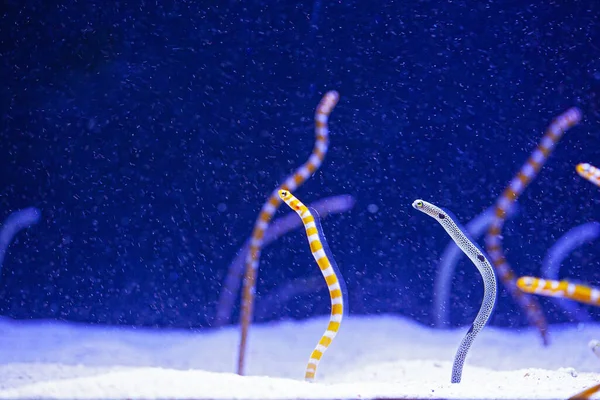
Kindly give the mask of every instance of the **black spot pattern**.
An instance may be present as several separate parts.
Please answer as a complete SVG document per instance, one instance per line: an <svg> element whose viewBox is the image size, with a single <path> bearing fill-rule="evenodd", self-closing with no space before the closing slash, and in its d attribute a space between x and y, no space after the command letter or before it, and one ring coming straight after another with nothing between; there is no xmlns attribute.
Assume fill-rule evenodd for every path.
<svg viewBox="0 0 600 400"><path fill-rule="evenodd" d="M484 327L492 314L497 295L497 282L495 272L488 259L483 255L475 244L470 241L453 220L451 217L444 214L440 208L428 202L422 201L423 206L418 209L437 220L457 245L469 258L477 268L482 276L484 283L484 295L481 307L471 327L462 340L457 351L453 364L451 382L458 384L461 380L463 367L466 356L476 336Z"/></svg>

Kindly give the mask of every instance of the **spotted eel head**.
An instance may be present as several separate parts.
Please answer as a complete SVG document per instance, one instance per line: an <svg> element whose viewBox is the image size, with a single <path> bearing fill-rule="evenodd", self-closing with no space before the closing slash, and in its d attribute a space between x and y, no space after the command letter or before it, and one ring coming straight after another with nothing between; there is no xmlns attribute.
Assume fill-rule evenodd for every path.
<svg viewBox="0 0 600 400"><path fill-rule="evenodd" d="M434 218L438 219L442 218L443 213L440 208L432 204L420 199L416 199L412 204L413 208L414 208Z"/></svg>

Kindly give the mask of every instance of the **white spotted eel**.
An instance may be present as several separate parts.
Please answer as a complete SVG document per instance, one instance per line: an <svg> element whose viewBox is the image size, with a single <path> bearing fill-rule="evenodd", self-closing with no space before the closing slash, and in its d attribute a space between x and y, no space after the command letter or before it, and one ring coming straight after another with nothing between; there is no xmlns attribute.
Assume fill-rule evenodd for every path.
<svg viewBox="0 0 600 400"><path fill-rule="evenodd" d="M476 336L484 327L492 314L496 300L497 294L497 282L495 273L491 264L484 254L483 250L472 241L457 223L450 212L425 201L421 200L415 200L411 205L416 209L430 216L440 223L443 228L457 245L469 258L475 265L482 276L484 285L484 294L482 304L478 313L473 323L467 333L462 340L455 356L452 370L451 383L460 383L465 359L468 352Z"/></svg>

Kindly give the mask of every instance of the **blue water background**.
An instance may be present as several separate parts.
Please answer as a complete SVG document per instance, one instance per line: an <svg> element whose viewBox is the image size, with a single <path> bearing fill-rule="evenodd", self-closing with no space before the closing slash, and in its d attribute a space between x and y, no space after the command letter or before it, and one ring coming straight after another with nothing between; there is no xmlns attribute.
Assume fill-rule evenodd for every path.
<svg viewBox="0 0 600 400"><path fill-rule="evenodd" d="M506 256L518 274L538 274L542 259L552 244L570 228L599 218L600 190L574 173L577 162L600 163L600 3L596 1L315 1L86 2L8 1L1 17L0 219L21 208L35 206L43 212L40 224L18 234L10 248L0 277L0 314L20 319L54 319L106 324L209 328L228 265L250 234L259 209L271 191L308 157L314 143L313 112L324 91L336 89L342 96L330 119L331 146L322 168L295 194L307 203L332 195L351 194L357 199L353 211L325 218L322 225L334 256L347 281L352 314L403 314L427 325L433 322L431 303L434 275L448 236L436 222L411 208L413 199L422 198L452 211L465 224L493 203L536 146L551 119L574 105L585 113L582 123L567 133L539 175L520 199L520 213L504 228ZM262 253L259 276L258 299L290 280L319 274L300 229L276 241ZM483 288L477 270L465 258L459 265L453 288L451 317L453 325L469 324L478 308ZM600 242L577 249L563 264L562 275L600 286ZM262 320L307 317L328 313L329 302L325 286L318 292L298 297ZM491 325L521 327L527 324L523 313L502 288ZM540 299L551 323L570 319L546 299ZM276 216L289 212L283 206Z"/></svg>

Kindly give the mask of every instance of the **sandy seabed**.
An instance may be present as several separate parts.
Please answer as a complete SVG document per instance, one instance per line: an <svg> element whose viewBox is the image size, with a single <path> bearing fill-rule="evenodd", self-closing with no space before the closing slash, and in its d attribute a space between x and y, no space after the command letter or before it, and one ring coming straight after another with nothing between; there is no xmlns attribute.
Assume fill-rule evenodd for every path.
<svg viewBox="0 0 600 400"><path fill-rule="evenodd" d="M239 331L234 327L200 331L111 327L47 321L26 322L0 318L0 398L21 399L28 398L90 399L109 398L154 399L158 398L223 399L377 398L564 399L600 381L600 361L588 347L589 340L600 339L600 324L572 325L551 325L551 346L544 347L537 332L531 329L513 330L487 327L477 338L467 358L461 384L450 384L450 377L454 354L467 328L440 330L422 326L407 318L384 315L380 316L351 316L343 321L340 333L323 357L314 383L303 382L304 370L310 354L327 325L327 317L298 321L285 321L252 326L246 377L233 374Z"/></svg>

